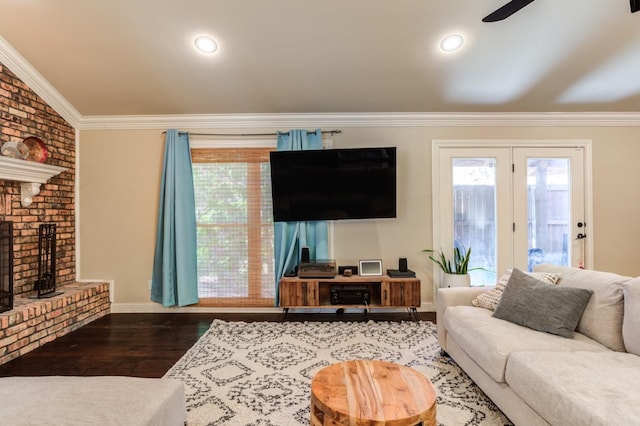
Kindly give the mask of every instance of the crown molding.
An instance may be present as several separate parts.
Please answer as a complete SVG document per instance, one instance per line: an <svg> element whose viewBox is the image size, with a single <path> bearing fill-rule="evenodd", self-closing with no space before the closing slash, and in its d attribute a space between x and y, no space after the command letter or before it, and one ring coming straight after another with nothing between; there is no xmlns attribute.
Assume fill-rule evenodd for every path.
<svg viewBox="0 0 640 426"><path fill-rule="evenodd" d="M368 127L640 127L640 112L579 112L575 113L553 112L527 113L418 113L311 113L289 114L207 114L183 115L82 115L23 57L0 35L0 61L45 101L73 127L79 130L142 130L176 128L195 130L200 129L229 129L318 127L318 128L339 126L347 128Z"/></svg>
<svg viewBox="0 0 640 426"><path fill-rule="evenodd" d="M177 128L194 130L199 129L276 128L316 127L459 127L640 127L640 113L635 112L621 113L611 113L600 113L331 113L309 114L228 114L105 116L82 116L79 130L139 130Z"/></svg>
<svg viewBox="0 0 640 426"><path fill-rule="evenodd" d="M77 129L81 121L81 114L21 55L0 35L0 62L14 73L23 82L39 96L52 108L73 127Z"/></svg>

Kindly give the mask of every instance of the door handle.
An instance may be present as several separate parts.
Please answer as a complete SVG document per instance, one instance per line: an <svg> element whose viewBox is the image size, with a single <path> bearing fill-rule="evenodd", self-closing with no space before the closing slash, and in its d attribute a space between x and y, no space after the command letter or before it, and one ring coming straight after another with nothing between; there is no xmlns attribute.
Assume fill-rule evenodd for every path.
<svg viewBox="0 0 640 426"><path fill-rule="evenodd" d="M583 233L581 232L576 235L576 239L579 240L584 239L587 237L586 233ZM577 222L577 227L581 229L584 228L586 228L586 223L584 222Z"/></svg>

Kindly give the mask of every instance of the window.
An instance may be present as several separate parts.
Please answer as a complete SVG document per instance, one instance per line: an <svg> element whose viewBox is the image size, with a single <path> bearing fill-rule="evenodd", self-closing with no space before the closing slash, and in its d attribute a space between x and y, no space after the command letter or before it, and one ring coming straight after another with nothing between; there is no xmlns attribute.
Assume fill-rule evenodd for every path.
<svg viewBox="0 0 640 426"><path fill-rule="evenodd" d="M200 305L209 306L274 306L275 283L273 244L273 228L270 184L269 153L273 148L194 148L192 153L194 185L195 189L198 255L198 278Z"/></svg>

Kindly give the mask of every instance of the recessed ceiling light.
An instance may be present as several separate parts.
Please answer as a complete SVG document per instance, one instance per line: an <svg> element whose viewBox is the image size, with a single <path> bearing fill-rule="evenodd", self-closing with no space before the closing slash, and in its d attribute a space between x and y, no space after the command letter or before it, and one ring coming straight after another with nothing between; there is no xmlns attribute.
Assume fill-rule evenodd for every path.
<svg viewBox="0 0 640 426"><path fill-rule="evenodd" d="M446 52L450 52L454 51L458 49L462 46L463 42L463 37L459 34L452 34L443 38L440 44L441 49Z"/></svg>
<svg viewBox="0 0 640 426"><path fill-rule="evenodd" d="M200 52L209 54L213 53L217 50L218 46L215 40L210 37L206 36L200 36L195 39L194 43L196 47Z"/></svg>

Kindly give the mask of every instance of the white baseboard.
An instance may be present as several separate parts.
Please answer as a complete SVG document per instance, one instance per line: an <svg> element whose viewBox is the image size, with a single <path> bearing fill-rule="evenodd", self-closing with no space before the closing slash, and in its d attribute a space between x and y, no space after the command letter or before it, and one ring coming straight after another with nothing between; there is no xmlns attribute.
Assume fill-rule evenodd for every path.
<svg viewBox="0 0 640 426"><path fill-rule="evenodd" d="M432 303L422 303L420 309L419 307L418 311L425 312L436 312L436 308L434 304Z"/></svg>
<svg viewBox="0 0 640 426"><path fill-rule="evenodd" d="M111 313L281 313L283 308L269 307L260 308L258 307L199 307L195 306L177 307L165 307L157 303L150 302L148 303L112 303L111 308ZM426 312L435 312L435 308L432 303L423 303L417 311ZM376 308L373 312L391 312L398 311L397 307L388 309L380 308ZM328 307L320 309L314 309L313 312L326 312L332 308ZM291 312L311 312L306 309L293 310L292 308Z"/></svg>
<svg viewBox="0 0 640 426"><path fill-rule="evenodd" d="M156 302L130 303L115 303L115 280L111 279L78 279L77 282L108 282L110 289L109 296L111 304L111 313L281 313L283 308L271 307L200 307L196 306L174 307L166 307ZM335 309L328 305L326 308L312 309L291 309L290 312L314 312L325 313ZM436 312L434 303L422 303L417 310L420 312ZM405 308L374 308L374 312L396 312L403 311ZM351 313L351 310L346 311Z"/></svg>
<svg viewBox="0 0 640 426"><path fill-rule="evenodd" d="M112 303L111 308L111 313L273 313L279 313L283 311L279 308L265 308L249 307L245 308L239 307L200 307L196 306L174 307L166 307L153 302L147 303Z"/></svg>

